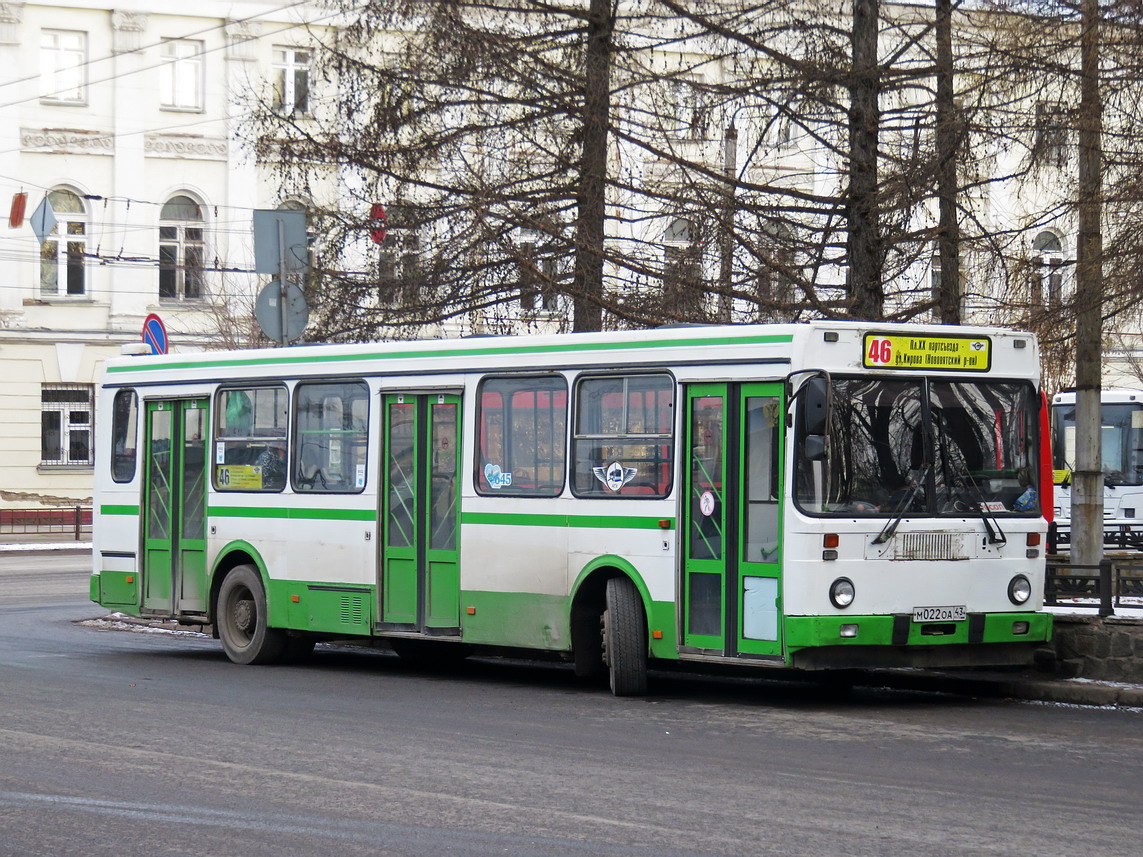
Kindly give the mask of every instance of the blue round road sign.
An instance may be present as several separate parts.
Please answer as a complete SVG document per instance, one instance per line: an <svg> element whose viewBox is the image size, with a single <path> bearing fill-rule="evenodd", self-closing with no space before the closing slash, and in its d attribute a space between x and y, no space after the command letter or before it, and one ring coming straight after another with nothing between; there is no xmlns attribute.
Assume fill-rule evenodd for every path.
<svg viewBox="0 0 1143 857"><path fill-rule="evenodd" d="M143 327L143 342L149 346L152 355L168 354L168 339L164 324L158 315L151 313L145 320Z"/></svg>

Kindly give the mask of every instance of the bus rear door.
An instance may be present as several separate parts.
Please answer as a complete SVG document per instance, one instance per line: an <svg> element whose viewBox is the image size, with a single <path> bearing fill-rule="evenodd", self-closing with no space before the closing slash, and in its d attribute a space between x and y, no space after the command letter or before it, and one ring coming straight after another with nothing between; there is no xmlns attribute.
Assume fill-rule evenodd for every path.
<svg viewBox="0 0 1143 857"><path fill-rule="evenodd" d="M206 545L205 536L206 500L206 437L208 425L208 399L148 401L146 408L146 436L143 525L143 611L151 614L206 613Z"/></svg>

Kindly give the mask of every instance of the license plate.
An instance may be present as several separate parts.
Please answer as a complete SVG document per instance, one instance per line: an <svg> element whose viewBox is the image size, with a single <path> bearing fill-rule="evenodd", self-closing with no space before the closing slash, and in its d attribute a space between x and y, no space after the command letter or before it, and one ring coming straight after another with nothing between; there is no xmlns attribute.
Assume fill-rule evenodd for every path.
<svg viewBox="0 0 1143 857"><path fill-rule="evenodd" d="M964 605L950 606L914 607L912 619L913 623L920 623L954 621L961 621L966 619L966 609Z"/></svg>

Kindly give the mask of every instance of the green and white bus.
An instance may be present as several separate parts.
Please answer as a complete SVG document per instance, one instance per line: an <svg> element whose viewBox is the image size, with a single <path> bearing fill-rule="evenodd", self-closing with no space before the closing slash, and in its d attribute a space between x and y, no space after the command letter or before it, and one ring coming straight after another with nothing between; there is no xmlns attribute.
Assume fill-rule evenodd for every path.
<svg viewBox="0 0 1143 857"><path fill-rule="evenodd" d="M807 669L1024 664L1052 632L1043 610L1045 512L1051 511L1046 402L1038 390L1038 346L1032 334L993 329L819 321L800 325L719 326L565 335L314 346L114 359L105 368L99 389L92 600L117 612L211 626L228 657L237 663L268 663L305 657L321 639L383 640L402 656L450 658L476 650L558 652L583 676L607 675L616 695L644 693L648 666L665 662Z"/></svg>

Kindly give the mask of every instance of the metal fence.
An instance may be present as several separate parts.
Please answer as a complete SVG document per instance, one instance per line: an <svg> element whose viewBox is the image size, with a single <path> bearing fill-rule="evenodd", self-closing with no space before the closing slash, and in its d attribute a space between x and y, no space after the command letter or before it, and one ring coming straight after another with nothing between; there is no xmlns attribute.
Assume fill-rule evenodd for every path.
<svg viewBox="0 0 1143 857"><path fill-rule="evenodd" d="M34 536L53 536L55 540L61 537L70 537L77 541L90 540L92 521L92 507L76 506L53 508L40 507L34 508L0 508L0 537L7 536L25 537Z"/></svg>
<svg viewBox="0 0 1143 857"><path fill-rule="evenodd" d="M1143 607L1143 560L1121 560L1106 558L1096 565L1083 565L1054 560L1049 556L1045 581L1045 604L1052 606L1064 605L1082 609L1098 609L1100 616L1113 615L1115 608L1124 606Z"/></svg>

